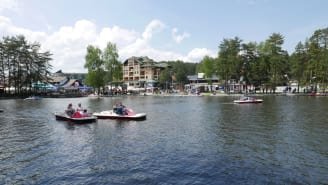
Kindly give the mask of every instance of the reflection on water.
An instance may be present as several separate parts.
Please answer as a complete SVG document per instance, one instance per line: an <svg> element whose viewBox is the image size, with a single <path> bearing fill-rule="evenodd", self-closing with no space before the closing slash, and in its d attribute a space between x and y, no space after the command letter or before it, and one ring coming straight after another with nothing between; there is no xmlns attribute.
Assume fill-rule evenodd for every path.
<svg viewBox="0 0 328 185"><path fill-rule="evenodd" d="M87 98L65 99L44 99L40 101L8 100L1 100L0 108L5 110L0 116L0 184L141 184L324 184L328 182L328 120L326 113L328 106L328 97L263 97L265 103L253 105L240 105L232 104L233 97L151 97L123 97L92 99ZM139 112L146 112L148 118L144 121L100 120L92 124L79 125L55 120L53 113L63 110L69 102L75 105L80 102L90 111L94 112L108 109L120 101Z"/></svg>

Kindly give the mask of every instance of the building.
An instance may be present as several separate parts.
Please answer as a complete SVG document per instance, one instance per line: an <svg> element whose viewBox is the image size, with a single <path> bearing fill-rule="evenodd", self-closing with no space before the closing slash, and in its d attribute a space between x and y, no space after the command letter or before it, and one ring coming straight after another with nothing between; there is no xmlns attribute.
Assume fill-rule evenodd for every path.
<svg viewBox="0 0 328 185"><path fill-rule="evenodd" d="M187 76L189 82L190 83L185 85L185 91L188 92L192 93L201 92L216 91L220 89L220 87L222 88L221 84L219 82L219 78L215 75L214 75L210 78L206 78L204 73L199 73L196 75L191 75ZM210 82L212 83L209 83Z"/></svg>
<svg viewBox="0 0 328 185"><path fill-rule="evenodd" d="M87 73L64 73L60 70L55 73L53 73L50 77L49 83L55 86L60 91L62 91L66 93L79 93L83 91L91 91L92 88L85 86L84 83Z"/></svg>
<svg viewBox="0 0 328 185"><path fill-rule="evenodd" d="M123 79L124 83L127 87L128 90L144 90L148 87L154 87L158 82L160 75L161 71L168 67L167 63L161 62L156 62L153 60L147 57L131 57L127 59L126 59L123 64Z"/></svg>

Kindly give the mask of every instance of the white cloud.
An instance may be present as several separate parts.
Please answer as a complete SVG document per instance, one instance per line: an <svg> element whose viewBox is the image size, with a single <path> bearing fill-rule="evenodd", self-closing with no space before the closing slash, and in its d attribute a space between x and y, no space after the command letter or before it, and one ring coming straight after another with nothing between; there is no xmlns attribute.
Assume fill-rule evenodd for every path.
<svg viewBox="0 0 328 185"><path fill-rule="evenodd" d="M2 33L0 36L13 35L22 34L26 36L28 36L28 38L34 41L43 41L46 37L46 33L37 31L32 31L28 29L18 27L14 25L13 24L9 18L2 16L0 16L0 33Z"/></svg>
<svg viewBox="0 0 328 185"><path fill-rule="evenodd" d="M137 39L137 41L124 48L121 49L119 53L121 57L122 56L125 59L132 56L148 56L148 57L153 59L156 61L170 60L174 60L181 59L183 56L177 53L169 51L165 51L159 50L156 49L151 47L145 40L141 39Z"/></svg>
<svg viewBox="0 0 328 185"><path fill-rule="evenodd" d="M158 20L152 20L146 27L146 28L142 35L143 39L148 40L150 40L152 37L154 33L159 32L164 28L165 28L165 24Z"/></svg>
<svg viewBox="0 0 328 185"><path fill-rule="evenodd" d="M4 11L5 10L15 11L15 12L19 10L19 3L15 0L0 0L0 13Z"/></svg>
<svg viewBox="0 0 328 185"><path fill-rule="evenodd" d="M0 27L8 27L5 25L11 24L11 20L9 18L2 16L0 16Z"/></svg>
<svg viewBox="0 0 328 185"><path fill-rule="evenodd" d="M80 20L71 26L63 26L58 29L52 29L56 31L50 33L35 31L14 25L10 19L0 15L0 37L10 35L24 34L28 40L32 42L36 41L41 43L43 49L48 50L53 54L51 63L53 66L53 72L61 69L65 72L87 72L84 68L86 48L90 44L95 45L103 49L109 41L117 45L119 54L121 60L124 60L132 56L148 56L156 61L171 60L182 60L188 62L198 62L206 55L215 56L213 52L205 48L197 48L193 49L186 55L174 51L162 50L157 49L152 46L150 40L154 37L154 33L158 33L165 28L165 24L158 20L153 20L147 25L142 33L127 29L122 28L118 26L108 27L104 27L99 31L96 24L88 20ZM187 36L182 36L181 42L182 40Z"/></svg>
<svg viewBox="0 0 328 185"><path fill-rule="evenodd" d="M216 57L216 53L211 50L210 50L206 48L195 48L191 50L183 60L185 61L198 62L203 59L204 56Z"/></svg>
<svg viewBox="0 0 328 185"><path fill-rule="evenodd" d="M119 27L119 26L115 26L112 28L103 28L100 32L95 42L95 44L99 46L101 48L105 48L107 44L108 40L109 41L113 43L116 43L118 48L122 48L125 47L131 43L135 42L136 41L138 37L138 33L136 31L132 30L127 30Z"/></svg>
<svg viewBox="0 0 328 185"><path fill-rule="evenodd" d="M72 26L66 26L62 27L57 31L47 36L46 40L42 44L46 50L50 50L53 54L53 60L52 64L55 71L61 69L65 72L74 72L85 71L84 67L84 57L86 50L87 45L91 44L97 37L97 30L95 24L87 20L79 20Z"/></svg>
<svg viewBox="0 0 328 185"><path fill-rule="evenodd" d="M172 31L172 36L175 42L177 43L181 43L182 41L183 40L190 37L190 34L186 32L183 32L183 33L179 35L180 34L176 34L178 33L178 29L177 28L173 28Z"/></svg>

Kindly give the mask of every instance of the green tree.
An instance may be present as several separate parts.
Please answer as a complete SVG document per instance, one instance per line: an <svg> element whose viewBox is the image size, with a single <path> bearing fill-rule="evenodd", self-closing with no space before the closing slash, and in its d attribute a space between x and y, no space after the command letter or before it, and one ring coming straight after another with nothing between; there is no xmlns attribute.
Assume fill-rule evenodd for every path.
<svg viewBox="0 0 328 185"><path fill-rule="evenodd" d="M186 71L186 75L193 75L197 72L197 68L199 64L197 63L192 63L184 62L184 67Z"/></svg>
<svg viewBox="0 0 328 185"><path fill-rule="evenodd" d="M175 83L181 88L183 88L182 86L187 83L188 83L188 79L187 76L189 75L193 75L198 71L196 70L198 65L197 63L192 63L184 62L179 60L177 61L165 61L162 63L166 63L168 67L163 70L160 75L159 80L161 87L165 89L168 84Z"/></svg>
<svg viewBox="0 0 328 185"><path fill-rule="evenodd" d="M180 86L181 86L188 82L187 73L187 71L185 67L185 63L182 61L179 60L175 62L173 66L173 74L175 78L176 83ZM172 74L171 75L172 77Z"/></svg>
<svg viewBox="0 0 328 185"><path fill-rule="evenodd" d="M102 57L104 62L106 73L106 82L110 82L112 88L112 82L115 81L119 81L121 80L123 75L122 70L122 63L118 60L119 56L117 50L116 45L110 42L108 42L107 46L104 51Z"/></svg>
<svg viewBox="0 0 328 185"><path fill-rule="evenodd" d="M161 71L159 78L159 81L160 85L163 89L167 89L168 83L172 81L172 78L170 72L171 74L171 69L169 68L165 68L165 69Z"/></svg>
<svg viewBox="0 0 328 185"><path fill-rule="evenodd" d="M84 66L84 67L88 69L88 73L86 79L86 83L91 86L98 90L98 94L100 93L101 89L105 84L105 77L104 79L105 73L104 66L104 62L101 58L101 53L102 53L100 49L91 45L90 44L87 48L87 53L85 57L86 62Z"/></svg>
<svg viewBox="0 0 328 185"><path fill-rule="evenodd" d="M259 85L261 85L262 86L263 94L265 89L266 93L270 84L270 68L269 53L267 50L265 42L260 42L257 47L258 53L258 61L256 65L252 66L252 70L256 71L258 73L255 73L256 76L258 80Z"/></svg>
<svg viewBox="0 0 328 185"><path fill-rule="evenodd" d="M16 95L20 95L26 93L26 89L29 89L29 93L34 93L35 88L32 92L32 84L39 82L47 82L49 78L51 66L49 62L52 60L51 57L52 54L48 51L44 52L40 52L41 45L38 43L29 43L22 34L17 36L9 37L3 37L3 39L0 43L0 82L4 85L8 87L14 87Z"/></svg>
<svg viewBox="0 0 328 185"><path fill-rule="evenodd" d="M320 29L316 30L310 38L309 41L309 47L308 51L309 59L308 71L310 71L310 82L314 83L315 91L317 91L317 83L318 83L325 89L327 85L328 77L328 73L327 75L328 69L328 28L324 28L326 29Z"/></svg>
<svg viewBox="0 0 328 185"><path fill-rule="evenodd" d="M299 92L300 84L305 85L306 83L307 75L304 75L307 67L308 65L308 59L306 47L304 46L302 42L300 42L296 45L295 50L295 52L291 55L290 60L291 58L291 65L292 65L291 69L290 74L286 74L287 80L291 80L291 78L296 79L298 83L297 92Z"/></svg>
<svg viewBox="0 0 328 185"><path fill-rule="evenodd" d="M285 80L285 75L288 71L290 67L289 64L288 59L288 55L287 51L283 50L282 46L284 42L284 38L281 34L277 33L273 33L265 42L264 49L265 52L264 55L267 55L269 64L270 85L273 91L274 94L275 92L276 86Z"/></svg>
<svg viewBox="0 0 328 185"><path fill-rule="evenodd" d="M248 42L250 43L242 44L241 60L242 60L241 66L238 68L241 68L241 81L242 81L247 84L246 85L246 89L248 84L252 84L256 86L257 87L261 85L261 81L262 81L261 77L261 73L259 56L258 47L256 43L254 42Z"/></svg>
<svg viewBox="0 0 328 185"><path fill-rule="evenodd" d="M216 59L208 56L206 56L200 61L199 68L199 72L203 72L207 78L211 78L214 73L215 75L216 69Z"/></svg>
<svg viewBox="0 0 328 185"><path fill-rule="evenodd" d="M216 59L208 56L205 56L201 61L199 65L199 70L198 68L199 72L200 72L204 73L206 78L209 79L208 82L211 86L212 84L212 77L216 72ZM212 92L212 87L211 90Z"/></svg>
<svg viewBox="0 0 328 185"><path fill-rule="evenodd" d="M236 37L232 39L224 39L219 46L218 61L217 71L219 76L220 76L224 79L225 83L225 92L229 92L230 90L228 84L228 80L234 79L235 80L239 79L241 74L240 73L240 69L237 67L240 66L241 61L240 54L239 56L241 49L241 44L242 40L237 37Z"/></svg>

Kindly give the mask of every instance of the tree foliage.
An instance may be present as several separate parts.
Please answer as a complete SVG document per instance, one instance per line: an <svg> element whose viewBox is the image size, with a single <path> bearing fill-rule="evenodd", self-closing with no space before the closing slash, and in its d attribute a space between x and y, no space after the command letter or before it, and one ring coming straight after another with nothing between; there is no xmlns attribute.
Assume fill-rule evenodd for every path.
<svg viewBox="0 0 328 185"><path fill-rule="evenodd" d="M118 58L119 56L115 44L108 42L107 46L103 51L97 47L90 45L87 48L87 53L85 57L85 63L84 67L88 69L88 75L87 73L86 83L94 88L98 89L98 93L100 93L102 87L103 87L110 82L122 80L122 65Z"/></svg>
<svg viewBox="0 0 328 185"><path fill-rule="evenodd" d="M236 37L232 39L224 39L219 46L218 60L217 67L217 72L219 76L224 79L225 83L225 90L229 92L228 85L228 80L232 79L235 80L239 79L241 75L240 70L241 62L241 58L239 54L241 50L241 44L242 40L237 37Z"/></svg>
<svg viewBox="0 0 328 185"><path fill-rule="evenodd" d="M278 33L273 33L265 42L263 50L264 52L264 57L268 57L268 60L265 62L269 62L268 63L269 83L274 93L276 87L280 82L284 80L284 76L288 73L289 67L288 59L288 55L287 51L282 49L282 46L284 42L284 39L282 35Z"/></svg>
<svg viewBox="0 0 328 185"><path fill-rule="evenodd" d="M188 79L187 76L189 75L193 75L196 73L196 69L198 64L194 63L190 63L181 61L182 60L178 60L176 61L163 61L163 62L167 63L168 67L161 71L160 77L159 80L160 86L165 87L166 87L167 83L174 83L181 87L185 84L188 83Z"/></svg>
<svg viewBox="0 0 328 185"><path fill-rule="evenodd" d="M119 62L118 57L119 57L117 49L115 44L113 44L110 42L109 42L103 53L102 57L104 61L105 68L107 72L107 81L111 82L114 81L118 81L122 79L122 74L123 76L122 69L122 64Z"/></svg>
<svg viewBox="0 0 328 185"><path fill-rule="evenodd" d="M32 88L32 83L42 82L46 82L49 80L50 70L52 66L50 64L52 54L48 51L42 52L41 49L41 45L38 43L30 43L26 40L24 36L18 35L19 36L5 37L0 41L0 85L4 86L4 90L7 87L14 87L15 93L16 94L34 93L37 90Z"/></svg>
<svg viewBox="0 0 328 185"><path fill-rule="evenodd" d="M216 72L216 65L215 67L216 63L215 58L209 57L210 56L205 56L200 62L200 64L198 66L198 71L203 72L207 78L211 78Z"/></svg>
<svg viewBox="0 0 328 185"><path fill-rule="evenodd" d="M326 29L320 29L316 30L310 38L307 45L308 47L307 53L309 61L308 60L307 73L309 75L309 79L310 85L315 85L315 89L317 83L321 84L321 85L324 90L327 86L328 76L327 71L328 73L328 28L324 28ZM311 84L311 83L315 83L316 84Z"/></svg>
<svg viewBox="0 0 328 185"><path fill-rule="evenodd" d="M206 56L198 63L189 63L181 61L168 61L166 62L170 67L162 71L160 75L159 81L162 85L168 82L182 85L188 82L187 75L194 75L198 72L204 72L205 76L210 78L213 74L217 74L222 83L225 84L225 90L229 91L228 87L228 82L234 81L237 83L270 89L274 92L277 85L288 85L292 80L297 81L299 85L306 86L310 86L314 88L326 89L328 84L328 28L315 30L311 36L304 41L297 44L294 51L291 55L283 48L284 40L284 36L279 33L272 33L265 41L257 43L253 42L244 43L241 39L237 37L224 39L219 43L218 50L218 54L216 58ZM33 90L32 84L38 82L44 82L48 80L51 67L50 63L52 54L48 51L42 52L40 43L29 43L24 36L15 36L13 37L4 37L0 42L0 85L5 87L14 87L17 94ZM115 44L109 42L103 51L97 47L91 45L87 47L84 67L88 69L87 84L99 89L110 82L122 80L123 75L122 70L122 64L118 59L118 52Z"/></svg>
<svg viewBox="0 0 328 185"><path fill-rule="evenodd" d="M159 78L159 82L161 87L163 88L167 88L167 84L172 81L172 78L170 73L171 69L169 68L165 68L165 69L161 71Z"/></svg>
<svg viewBox="0 0 328 185"><path fill-rule="evenodd" d="M290 59L291 65L291 70L289 74L287 74L288 79L289 81L289 77L294 77L294 79L298 81L298 87L297 92L299 92L299 86L302 85L306 85L307 77L309 75L304 75L306 72L306 67L308 63L308 58L306 49L305 45L301 42L299 42L296 46L295 48L295 52L291 55Z"/></svg>
<svg viewBox="0 0 328 185"><path fill-rule="evenodd" d="M208 56L205 56L200 62L200 64L198 66L198 71L202 72L204 73L206 78L209 79L208 82L210 84L212 84L212 78L215 73L216 75L216 59Z"/></svg>
<svg viewBox="0 0 328 185"><path fill-rule="evenodd" d="M258 45L254 42L248 42L250 43L246 43L242 44L241 55L241 64L240 68L241 74L241 81L245 82L246 85L253 84L257 85L261 84L262 79L261 78L263 75L259 73L260 71Z"/></svg>
<svg viewBox="0 0 328 185"><path fill-rule="evenodd" d="M172 71L175 78L175 82L179 84L183 84L187 82L188 82L187 76L187 74L188 76L187 71L185 67L185 63L182 61L179 60L174 63Z"/></svg>
<svg viewBox="0 0 328 185"><path fill-rule="evenodd" d="M219 46L219 50L216 64L217 66L216 71L226 85L230 80L235 80L240 83L249 84L259 87L260 86L264 89L270 89L274 92L277 85L289 85L292 80L297 81L299 85L306 86L310 86L316 90L318 83L321 89L326 90L328 83L328 28L316 30L304 43L300 42L297 45L294 52L290 55L283 49L284 37L279 33L272 33L265 41L258 44L254 42L244 43L237 37L230 39L223 39ZM199 71L205 72L207 70L202 67L202 62L201 60Z"/></svg>
<svg viewBox="0 0 328 185"><path fill-rule="evenodd" d="M105 79L104 77L105 73L104 66L104 62L101 57L101 50L98 48L91 45L90 44L87 48L87 53L85 57L86 62L84 66L84 67L88 69L88 73L86 79L86 83L91 86L97 89L98 89L98 93L100 93L100 89L105 85Z"/></svg>

